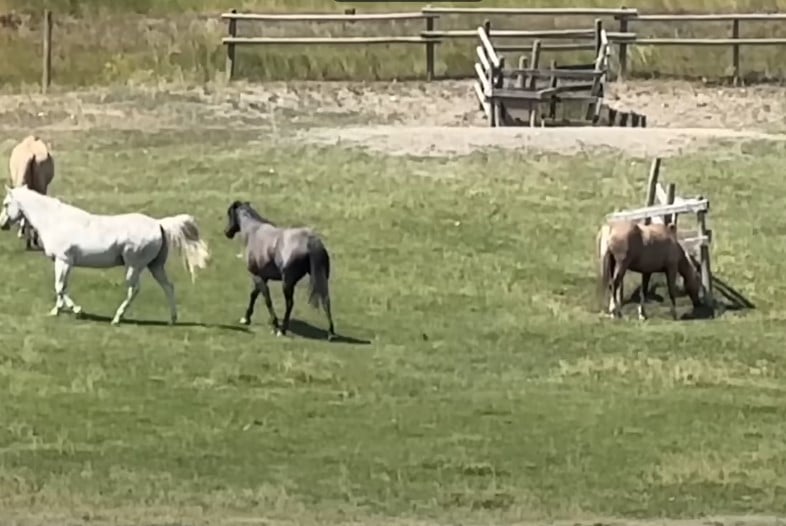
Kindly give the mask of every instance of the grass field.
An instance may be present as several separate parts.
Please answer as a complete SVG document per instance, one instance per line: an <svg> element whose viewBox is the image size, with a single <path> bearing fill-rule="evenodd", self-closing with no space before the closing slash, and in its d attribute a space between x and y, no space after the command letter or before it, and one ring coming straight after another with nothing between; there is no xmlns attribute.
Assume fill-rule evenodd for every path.
<svg viewBox="0 0 786 526"><path fill-rule="evenodd" d="M10 66L0 70L0 84L15 86L37 83L40 78L41 7L47 6L54 9L53 82L66 86L120 83L134 84L167 81L202 82L223 77L225 51L220 43L227 27L217 16L221 11L235 7L241 11L270 12L293 10L316 12L339 12L353 4L328 0L300 0L296 3L279 0L175 0L164 2L145 0L49 0L37 3L34 10L26 0L0 0L0 13L16 14L0 21L0 60ZM423 78L425 74L425 53L422 45L381 45L365 47L351 46L311 46L243 47L238 50L237 71L239 77L253 79L344 79L363 80ZM719 79L731 77L731 49L721 48L669 46L633 48L629 56L631 74L646 77L653 75ZM239 23L240 36L415 35L425 28L423 21L367 24L313 24L309 23L261 24ZM649 0L636 4L642 12L770 12L784 9L786 3L780 0L716 1L700 0ZM751 80L782 78L786 59L782 46L758 47L741 49L742 71ZM443 42L436 52L437 75L473 75L474 40ZM722 23L644 24L629 28L645 36L730 37L730 23ZM522 29L592 27L593 18L491 16L492 27ZM746 22L741 25L741 37L786 37L780 23ZM443 16L437 23L437 29L472 29L483 23L483 16ZM358 11L415 11L428 2L413 3L381 2L356 4ZM529 6L564 5L565 2L484 0L473 6ZM545 63L554 58L563 63L588 58L553 51L542 56ZM574 6L618 7L625 2L576 0ZM618 23L608 18L607 29L618 30ZM509 53L509 61L517 61L517 54Z"/></svg>
<svg viewBox="0 0 786 526"><path fill-rule="evenodd" d="M148 274L126 324L112 328L107 321L123 297L122 270L75 270L70 293L96 319L48 318L52 301L52 263L39 254L24 253L20 241L7 232L0 236L0 390L0 522L19 517L41 525L61 522L187 524L245 518L296 523L386 523L394 520L488 524L552 519L651 518L786 513L786 447L783 442L786 378L783 265L782 143L750 143L666 160L667 174L685 193L704 192L712 201L716 272L755 302L757 309L711 321L671 322L654 308L651 322L614 322L600 315L595 295L594 233L603 213L640 201L648 162L610 153L570 156L494 150L454 158L395 157L336 147L305 146L289 139L296 130L281 122L276 137L265 126L240 131L227 128L50 130L44 135L56 144L58 174L51 193L95 212L143 211L156 216L194 213L213 251L212 265L192 284L176 258L168 265L177 287L182 324L169 328L164 295ZM261 304L249 332L235 324L245 306L249 283L235 243L222 238L226 205L242 197L282 224L311 224L323 234L334 261L332 292L338 333L365 343L327 343L320 338L324 319L297 294L295 335L281 340L268 333ZM167 102L158 98L132 101L138 107ZM280 313L283 305L278 287L273 298Z"/></svg>

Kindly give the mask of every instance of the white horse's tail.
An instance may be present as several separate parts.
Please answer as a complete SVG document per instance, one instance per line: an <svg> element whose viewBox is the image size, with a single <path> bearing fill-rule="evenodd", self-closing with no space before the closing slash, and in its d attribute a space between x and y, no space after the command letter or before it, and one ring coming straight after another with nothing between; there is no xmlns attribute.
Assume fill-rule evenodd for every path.
<svg viewBox="0 0 786 526"><path fill-rule="evenodd" d="M163 229L168 246L179 250L183 257L184 263L192 278L192 282L195 281L195 268L205 269L211 256L207 243L201 239L198 227L195 218L187 213L160 219L159 223Z"/></svg>

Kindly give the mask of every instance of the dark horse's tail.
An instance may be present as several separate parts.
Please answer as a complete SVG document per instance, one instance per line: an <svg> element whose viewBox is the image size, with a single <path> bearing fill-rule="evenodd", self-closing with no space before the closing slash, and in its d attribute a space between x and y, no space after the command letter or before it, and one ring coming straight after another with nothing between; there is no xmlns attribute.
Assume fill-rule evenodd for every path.
<svg viewBox="0 0 786 526"><path fill-rule="evenodd" d="M311 236L308 241L308 246L310 265L310 287L309 302L314 308L318 308L321 302L324 308L329 309L329 288L328 283L330 272L330 258L326 248L319 238L315 236Z"/></svg>

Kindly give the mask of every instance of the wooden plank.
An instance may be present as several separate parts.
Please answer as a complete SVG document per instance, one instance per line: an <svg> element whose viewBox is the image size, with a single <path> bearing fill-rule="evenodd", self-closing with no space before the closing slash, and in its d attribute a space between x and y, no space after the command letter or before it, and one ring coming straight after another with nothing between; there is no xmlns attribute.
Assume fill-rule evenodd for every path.
<svg viewBox="0 0 786 526"><path fill-rule="evenodd" d="M490 105L486 99L486 95L483 90L479 82L473 83L474 90L479 101L479 103L487 118L491 119L491 114Z"/></svg>
<svg viewBox="0 0 786 526"><path fill-rule="evenodd" d="M489 37L508 38L560 38L571 39L588 38L594 35L593 31L581 29L541 30L515 30L491 29ZM476 36L475 32L471 30L438 30L440 31L422 32L419 34L426 38L471 38Z"/></svg>
<svg viewBox="0 0 786 526"><path fill-rule="evenodd" d="M227 81L231 81L233 79L235 72L235 65L236 53L235 44L229 43L226 48L225 67L225 73ZM237 21L231 18L228 22L228 38L234 38L237 36ZM237 12L233 8L232 13Z"/></svg>
<svg viewBox="0 0 786 526"><path fill-rule="evenodd" d="M222 44L270 45L324 44L383 44L408 43L425 44L433 41L423 39L419 37L387 36L381 37L226 37L222 39Z"/></svg>
<svg viewBox="0 0 786 526"><path fill-rule="evenodd" d="M609 9L605 8L471 8L449 7L439 7L425 6L421 12L427 14L466 14L489 15L501 14L516 15L549 16L625 16L634 17L638 16L638 10L626 8L613 8Z"/></svg>
<svg viewBox="0 0 786 526"><path fill-rule="evenodd" d="M43 31L42 54L42 72L41 85L42 93L46 94L51 83L52 46L52 11L47 8L44 12Z"/></svg>
<svg viewBox="0 0 786 526"><path fill-rule="evenodd" d="M595 30L572 29L552 30L510 30L498 29L491 31L489 36L493 38L540 38L563 39L595 39ZM421 31L420 35L425 38L448 38L452 39L469 38L475 37L475 32L472 30L460 30ZM614 41L636 42L636 33L618 33L607 33L607 39Z"/></svg>
<svg viewBox="0 0 786 526"><path fill-rule="evenodd" d="M492 68L485 53L483 50L482 46L477 46L476 51L479 61L482 67L484 72L488 72L487 71Z"/></svg>
<svg viewBox="0 0 786 526"><path fill-rule="evenodd" d="M676 185L673 183L669 183L667 187L667 193L666 204L674 204L676 199ZM676 215L664 215L663 220L664 224L670 224L676 221Z"/></svg>
<svg viewBox="0 0 786 526"><path fill-rule="evenodd" d="M593 80L598 76L602 75L603 71L587 70L575 70L559 68L555 69L539 69L527 68L525 69L517 69L507 70L503 73L505 77L515 77L521 74L538 78L553 78L573 80Z"/></svg>
<svg viewBox="0 0 786 526"><path fill-rule="evenodd" d="M593 86L590 82L589 84L578 84L558 86L546 88L536 91L543 98L553 97L560 98L559 95L579 91L590 91Z"/></svg>
<svg viewBox="0 0 786 526"><path fill-rule="evenodd" d="M477 28L476 33L480 40L483 48L492 66L496 68L499 67L500 62L499 57L496 53L494 47L489 39L486 29L482 26Z"/></svg>
<svg viewBox="0 0 786 526"><path fill-rule="evenodd" d="M283 14L261 13L247 13L228 12L220 14L222 19L251 21L278 21L307 22L376 21L413 20L438 18L435 13L413 12L385 13L342 14L334 13L289 13Z"/></svg>
<svg viewBox="0 0 786 526"><path fill-rule="evenodd" d="M629 20L635 22L652 22L656 21L667 22L685 22L708 21L734 21L732 20L768 21L786 20L786 13L725 13L723 14L663 14L641 15L633 17L629 17Z"/></svg>
<svg viewBox="0 0 786 526"><path fill-rule="evenodd" d="M589 42L585 43L557 43L543 42L541 48L544 51L571 51L594 50L595 46L594 43ZM520 44L499 44L495 45L495 49L500 52L513 52L530 51L532 43L522 43Z"/></svg>
<svg viewBox="0 0 786 526"><path fill-rule="evenodd" d="M706 306L713 307L713 296L711 272L710 252L708 244L702 244L700 248L700 271L702 286L704 293L704 302ZM706 218L707 210L698 213L697 220L699 232L699 236L706 236L707 232L706 223Z"/></svg>
<svg viewBox="0 0 786 526"><path fill-rule="evenodd" d="M477 62L474 64L474 68L481 86L486 96L491 96L492 92L492 87L489 82L488 77L488 70L484 70L482 66Z"/></svg>
<svg viewBox="0 0 786 526"><path fill-rule="evenodd" d="M650 168L646 195L645 200L645 207L651 207L655 204L657 197L657 191L660 185L658 180L660 175L661 159L660 157L656 157L652 162ZM652 220L652 217L644 217L644 224L650 224Z"/></svg>
<svg viewBox="0 0 786 526"><path fill-rule="evenodd" d="M668 194L666 189L659 183L657 182L655 192L655 200L650 204L654 204L656 202L660 204L668 204Z"/></svg>
<svg viewBox="0 0 786 526"><path fill-rule="evenodd" d="M705 199L687 199L682 203L676 203L672 205L657 205L612 213L607 215L608 220L630 220L635 221L670 214L694 213L707 212L709 209L709 201Z"/></svg>
<svg viewBox="0 0 786 526"><path fill-rule="evenodd" d="M726 38L709 39L701 38L637 38L632 43L636 45L651 45L655 46L672 45L699 46L715 46L748 45L753 46L782 45L786 44L786 38L742 38L738 39Z"/></svg>
<svg viewBox="0 0 786 526"><path fill-rule="evenodd" d="M553 95L541 95L539 91L524 89L524 90L509 88L494 88L491 95L494 99L505 99L539 101L543 102L550 101L553 97L560 101L595 102L598 98L590 95L578 94L569 92Z"/></svg>

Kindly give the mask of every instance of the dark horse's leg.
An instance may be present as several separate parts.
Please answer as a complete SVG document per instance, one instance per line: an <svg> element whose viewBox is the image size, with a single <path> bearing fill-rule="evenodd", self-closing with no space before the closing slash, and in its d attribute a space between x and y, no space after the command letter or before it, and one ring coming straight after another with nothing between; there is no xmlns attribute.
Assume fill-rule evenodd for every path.
<svg viewBox="0 0 786 526"><path fill-rule="evenodd" d="M264 280L257 276L252 276L252 289L250 293L247 308L243 317L241 318L240 323L244 325L249 325L254 312L255 304L260 292L264 292L267 286Z"/></svg>
<svg viewBox="0 0 786 526"><path fill-rule="evenodd" d="M328 296L323 299L323 307L327 318L329 323L328 334L327 338L330 342L336 337L333 320L332 318L330 298Z"/></svg>
<svg viewBox="0 0 786 526"><path fill-rule="evenodd" d="M677 271L676 267L668 266L665 272L667 280L667 286L670 299L671 303L671 313L674 320L678 319L677 318L676 307L676 283Z"/></svg>
<svg viewBox="0 0 786 526"><path fill-rule="evenodd" d="M646 320L646 315L644 309L645 304L649 287L649 283L651 275L650 273L644 273L643 271L642 276L641 286L639 296L639 304L638 315L640 320Z"/></svg>
<svg viewBox="0 0 786 526"><path fill-rule="evenodd" d="M305 273L294 267L284 268L282 272L282 283L283 293L285 300L285 312L283 320L278 332L279 335L286 335L287 331L288 331L290 319L294 304L294 292L296 284L302 277Z"/></svg>
<svg viewBox="0 0 786 526"><path fill-rule="evenodd" d="M270 292L269 287L266 280L261 280L261 284L259 288L263 295L266 307L268 311L269 315L269 322L272 327L274 331L278 329L279 322L274 309Z"/></svg>

